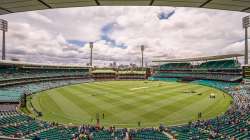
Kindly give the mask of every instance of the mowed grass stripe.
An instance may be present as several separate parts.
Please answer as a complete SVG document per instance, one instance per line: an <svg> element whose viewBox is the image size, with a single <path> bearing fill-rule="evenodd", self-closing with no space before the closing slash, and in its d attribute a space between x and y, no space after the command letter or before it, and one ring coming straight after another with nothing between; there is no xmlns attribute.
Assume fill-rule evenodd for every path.
<svg viewBox="0 0 250 140"><path fill-rule="evenodd" d="M68 86L52 90L50 90L55 100L61 100L60 104L52 103L43 104L47 100L42 100L40 104L42 105L46 105L47 107L41 109L44 114L42 118L48 120L57 120L60 122L68 123L70 122L78 124L83 123L93 123L97 112L99 113L101 118L103 112L105 115L105 119L101 119L101 124L108 126L114 124L119 127L136 127L138 121L142 121L142 126L156 126L162 123L167 124L186 123L195 116L197 116L197 111L206 112L207 114L204 113L204 117L216 116L227 109L220 108L221 103L218 97L214 102L209 102L207 96L212 92L222 96L221 92L208 87L189 83L185 83L150 81L108 81L106 82L97 82ZM61 109L61 103L66 103L62 100L69 102L67 107L78 110L72 113L66 113ZM48 94L46 91L41 94L36 94L37 98L33 98L36 102L43 93ZM196 93L191 94L183 93L186 91L195 91ZM207 110L212 107L218 108L220 109L215 109ZM51 109L49 106L53 105L57 106ZM198 93L204 93L200 96L195 94ZM46 113L55 111L55 113ZM68 112L66 108L64 111ZM146 88L140 88L141 87L148 87ZM78 114L77 112L83 112ZM61 119L60 116L64 116ZM60 96L56 95L60 94Z"/></svg>
<svg viewBox="0 0 250 140"><path fill-rule="evenodd" d="M67 122L70 119L66 117L67 115L63 113L63 111L61 109L48 94L51 91L46 91L46 92L39 94L38 98L35 98L35 100L32 100L32 102L35 107L35 108L44 113L46 113L46 116L44 118L50 121L56 121L54 122L61 121Z"/></svg>
<svg viewBox="0 0 250 140"><path fill-rule="evenodd" d="M112 118L120 122L125 121L127 121L127 117L126 117L119 115L121 112L126 110L127 109L126 107L122 108L118 108L115 104L114 106L111 102L102 102L104 101L100 98L96 98L96 96L88 96L88 102L95 104L95 106L91 105L94 108L96 108L97 105L100 109L99 109L95 111L101 113L105 112L106 116L116 116L116 118ZM125 105L130 108L136 108L138 106L134 104L129 104L123 102L127 99L123 99L120 103L120 104ZM130 114L130 117L128 118L134 118L138 117L137 114L133 113L133 114L128 111L127 110L126 114ZM69 93L73 93L75 89L68 89ZM78 94L79 97L82 98L83 94ZM91 107L87 109L89 109L93 111ZM110 112L108 113L107 114L107 109ZM132 107L131 105L132 105L134 106ZM71 92L69 91L71 90ZM114 95L113 93L112 95ZM83 101L85 101L84 99Z"/></svg>
<svg viewBox="0 0 250 140"><path fill-rule="evenodd" d="M107 107L107 106L104 107L110 109L108 110L113 110L113 113L117 114L117 112L119 116L123 117L123 115L119 115L122 112L126 113L125 114L129 113L133 115L131 117L134 115L135 116L133 117L138 117L135 115L134 114L137 114L135 113L128 112L131 110L129 109L135 109L135 110L140 107L144 108L142 107L144 106L137 103L143 103L143 102L139 100L140 101L136 100L132 102L128 102L127 98L122 99L124 100L118 100L119 102L119 104L115 104L112 102L107 102L111 104L112 104L112 108ZM168 95L167 93L166 95L162 94L160 95L165 96L167 95L169 97L172 96L177 96L177 94L170 94ZM103 100L103 96L96 96L100 98L97 99ZM159 98L155 100L155 101L159 101ZM116 93L115 95L119 94L120 93ZM107 96L112 96L108 94ZM99 101L101 105L101 101ZM161 98L163 99L167 98L165 97L166 98ZM171 92L170 89L169 92ZM124 91L125 93L127 92L125 91ZM184 86L183 88L185 88ZM113 93L112 95L114 95ZM145 106L145 103L144 104Z"/></svg>
<svg viewBox="0 0 250 140"><path fill-rule="evenodd" d="M98 88L91 86L92 87L88 86L78 86L73 88L69 89L71 90L74 90L74 92L81 93L83 97L84 96L89 97L94 95L98 95L94 97L98 98L102 96L106 96L106 95L111 97L113 98L107 98L110 99L106 102L113 102L120 101L115 99L120 98L121 95L117 94L113 94L112 96L112 92L104 87L101 87L101 86ZM125 93L121 91L120 91L121 93L119 94L127 94Z"/></svg>
<svg viewBox="0 0 250 140"><path fill-rule="evenodd" d="M76 120L80 118L82 117L80 116L87 116L84 118L91 119L86 117L89 116L88 112L85 112L85 110L79 107L76 103L76 102L69 100L70 99L62 95L67 94L69 93L63 89L57 89L59 90L55 90L53 93L49 93L50 96L54 101L55 102L60 105L61 109L64 113L65 114L72 117L72 119L76 119ZM71 96L76 96L73 94L71 94Z"/></svg>
<svg viewBox="0 0 250 140"><path fill-rule="evenodd" d="M200 92L204 92L203 93L202 95L193 94L189 95L181 95L184 97L180 100L177 100L177 101L170 104L165 104L163 105L159 108L155 109L151 111L148 111L142 115L143 117L147 118L154 117L151 115L159 116L154 120L158 121L162 118L163 118L176 112L181 110L185 107L189 105L193 104L203 98L207 96L207 94L203 94L209 89L203 89L205 88L201 89L200 88ZM181 112L180 115L182 114ZM175 119L177 118L172 118Z"/></svg>
<svg viewBox="0 0 250 140"><path fill-rule="evenodd" d="M216 95L216 96L216 100L214 104L209 104L211 105L207 106L207 108L202 111L202 114L203 118L210 118L214 116L214 112L219 112L221 113L217 115L221 115L226 112L227 109L230 105L231 100L232 102L232 98L228 95L224 93L225 94L225 98L220 94ZM220 96L220 98L217 97L218 96Z"/></svg>
<svg viewBox="0 0 250 140"><path fill-rule="evenodd" d="M104 107L109 109L113 107L113 102L111 102L111 99L115 99L116 98L112 96L116 96L119 94L110 94L110 93L108 94L104 93L97 95L95 94L101 92L100 90L92 88L84 88L84 91L92 94L85 95L84 93L78 94L76 95L80 98L83 98L88 97L90 101L95 102L93 103L98 103L98 105L102 106L100 107L106 106ZM83 91L83 89L79 87L77 88L71 89L67 89L68 92L79 93L79 91ZM110 101L105 101L105 97L106 98L110 99ZM112 100L112 101L117 102L115 101L120 102L119 100L118 100Z"/></svg>
<svg viewBox="0 0 250 140"><path fill-rule="evenodd" d="M176 99L180 97L178 97L176 96L181 96L184 94L176 94L175 92L179 90L182 91L182 90L187 88L188 87L184 86L180 88L177 88L164 92L164 94L159 91L160 94L156 94L158 96L154 96L155 94L156 93L153 93L153 97L145 99L140 102L139 103L139 110L140 109L147 108L149 110L156 110L154 109L158 108L165 103L173 100L174 101L175 101L175 97ZM147 103L145 104L143 104L143 103ZM197 87L192 87L195 88ZM140 103L142 103L141 105Z"/></svg>
<svg viewBox="0 0 250 140"><path fill-rule="evenodd" d="M125 118L124 117L125 114L137 114L139 113L136 107L141 107L142 109L146 107L138 105L136 106L131 106L131 104L120 104L124 106L125 107L117 109L117 106L113 106L116 108L111 110L113 110L112 114L113 112L113 114L116 113L114 114L121 112L120 114L122 114L122 115L118 115L121 117L118 117L122 120L126 119L125 120L127 119ZM132 116L130 115L129 119L133 118L137 118L139 116L137 115L132 115ZM103 103L99 101L100 105L105 106L106 109L107 107L108 106ZM136 113L132 112L131 112L127 109L135 109L136 111ZM184 89L187 87L185 86L181 87ZM173 91L169 90L167 91L171 93L172 91L173 93ZM151 106L152 110L153 109L155 108L152 108L152 104L148 105ZM179 94L173 94L172 95L176 96ZM198 87L197 86L197 85L193 87L194 88ZM174 90L175 92L175 90L179 88L175 88L174 88ZM156 106L157 108L161 106ZM122 113L122 111L123 113L124 111L124 115Z"/></svg>
<svg viewBox="0 0 250 140"><path fill-rule="evenodd" d="M92 109L97 107L94 107L97 106L101 109L96 110L96 112L100 112L100 113L104 112L104 113L109 115L110 117L110 112L107 112L107 110L112 110L113 117L114 116L118 116L118 120L128 120L122 114L122 116L117 113L119 113L126 110L130 108L132 109L133 108L139 107L139 106L132 103L124 103L120 102L121 105L118 106L123 106L123 108L117 108L117 106L112 104L110 105L109 106L110 102L106 103L105 103L101 100L103 99L97 100L97 98L93 98L90 96L88 96L88 103L90 100L92 104L89 107L87 107L87 110L92 110L91 112L94 110ZM84 95L84 93L80 90L81 91L76 90L75 92L75 89L81 88L77 86L78 88L75 88L76 87L75 85L74 88L65 88L58 89L58 90L62 90L61 92L67 91L69 93L74 93L74 94L78 93L77 95L80 97ZM132 114L128 111L126 111L125 114L130 113L131 115L129 116L135 118L138 117L135 113ZM115 93L115 95L119 95L119 93ZM88 93L90 89L87 90L85 89ZM95 88L94 88L90 90L95 90ZM175 96L177 95L175 94L171 94ZM125 100L123 99L122 101L126 101L126 98ZM85 102L87 101L82 100ZM94 106L93 104L95 104L95 106ZM94 114L90 115L93 116L93 115ZM133 105L135 106L130 106ZM184 86L183 88L185 88ZM174 89L176 89L175 87ZM103 108L104 106L104 110Z"/></svg>
<svg viewBox="0 0 250 140"><path fill-rule="evenodd" d="M107 86L107 84L101 84L103 85L99 84L101 85L92 85L91 87L87 86L78 86L77 88L83 92L86 90L89 91L89 90L94 89L95 92L102 93L108 93L108 95L112 94L116 94L115 95L111 97L117 97L116 100L120 100L126 98L126 99L131 98L133 98L134 101L134 98L142 98L148 94L153 94L147 90L147 92L142 95L144 96L139 96L135 93L144 92L140 90L136 91L138 92L134 91L132 92L128 90L131 87L121 88L117 88L113 86ZM171 89L171 87L166 84L168 86L164 87L167 88ZM177 88L176 84L175 86L172 86L172 88ZM153 91L154 88L153 87L151 91ZM163 86L162 88L164 88ZM90 87L91 89L89 89Z"/></svg>
<svg viewBox="0 0 250 140"><path fill-rule="evenodd" d="M163 93L160 94L162 95L156 94L155 95L153 94L152 93L151 98L144 98L140 100L135 100L133 103L137 105L136 108L134 108L130 107L130 104L122 104L117 107L121 107L127 109L122 111L121 115L126 114L129 110L131 114L132 113L139 115L141 114L139 113L147 111L148 109L152 109L153 110L159 108L163 103L164 105L167 101L171 100L173 101L178 98L179 94L175 94L172 89L167 92ZM138 110L142 111L140 112ZM184 86L183 88L185 88Z"/></svg>
<svg viewBox="0 0 250 140"><path fill-rule="evenodd" d="M208 98L209 94L208 95L204 95L208 97L206 98L202 98L199 100L193 99L189 99L188 103L186 100L183 106L179 108L174 111L171 111L171 114L168 115L164 118L159 121L166 119L164 120L171 119L176 119L178 120L184 118L187 120L194 120L197 116L198 112L202 112L202 109L201 111L200 106L209 105L209 103L207 98ZM209 102L213 104L213 101ZM206 104L207 102L208 104Z"/></svg>
<svg viewBox="0 0 250 140"><path fill-rule="evenodd" d="M129 91L124 91L118 90L120 91L115 90L111 90L107 91L108 94L104 94L101 96L96 96L96 98L101 98L101 100L105 100L110 103L111 101L113 105L117 105L121 104L121 102L124 102L126 106L127 104L129 105L137 103L144 103L140 101L142 101L150 98L153 100L151 100L152 102L155 97L157 99L157 96L164 96L168 93L171 93L171 89L179 89L175 86L173 86L167 90L169 91L167 92L163 91L165 90L162 90L169 87L163 87L155 89L155 90L159 90L156 92L154 90L146 91L146 94L142 93L136 94L132 94L132 98ZM102 90L103 92L107 92L105 91L106 90L99 87L101 91ZM85 90L80 87L79 88L81 90ZM163 94L162 92L166 92ZM89 89L86 90L89 91ZM105 96L106 98L106 99L104 98ZM158 98L159 100L160 98L160 97ZM119 104L114 104L117 103ZM184 86L183 88L185 88ZM110 89L112 89L111 87ZM97 92L99 92L98 90ZM112 93L112 97L111 95ZM173 96L175 96L174 94ZM115 107L117 106L113 106Z"/></svg>
<svg viewBox="0 0 250 140"><path fill-rule="evenodd" d="M91 94L100 93L100 92L103 93L96 96L95 97L108 102L108 103L112 103L114 106L114 103L116 103L120 104L124 99L128 100L129 99L125 96L127 96L127 92L129 91L115 91L113 90L105 91L105 89L101 88L88 88L78 87L73 89L77 92L80 92L84 94L84 92L91 92ZM134 101L137 98L133 98ZM125 94L122 96L120 95ZM84 96L83 94L82 96ZM133 103L132 101L131 103ZM99 89L101 90L98 90ZM78 90L80 91L77 91Z"/></svg>
<svg viewBox="0 0 250 140"><path fill-rule="evenodd" d="M153 102L149 104L143 106L139 106L139 108L132 110L130 110L130 112L137 113L139 117L140 118L145 120L148 121L152 120L152 118L154 118L153 120L156 121L157 119L162 117L168 115L166 111L169 108L174 107L174 109L178 109L179 108L174 106L176 105L183 102L183 101L191 99L197 94L185 95L184 93L180 93L176 94L175 92L175 96L168 98L163 98L163 99L156 102ZM141 110L143 111L138 112L137 109Z"/></svg>
<svg viewBox="0 0 250 140"><path fill-rule="evenodd" d="M170 111L171 113L172 114L168 115L164 118L159 121L161 121L174 119L179 120L185 120L182 118L184 118L188 121L195 120L197 116L198 112L202 112L207 109L210 108L212 109L219 100L220 102L221 97L221 93L216 93L221 91L213 92L217 90L213 89L208 89L204 92L203 92L202 96L205 96L202 98L200 98L200 100L189 99L189 101L194 100L192 104L186 104L182 105L182 108L178 109L177 109L174 111ZM215 101L214 99L212 100L209 99L209 96L211 93L215 93L217 98ZM209 116L208 116L205 118L209 118ZM175 106L180 106L178 105L177 105ZM205 117L204 115L203 117Z"/></svg>
<svg viewBox="0 0 250 140"><path fill-rule="evenodd" d="M175 98L175 97L180 95L175 93L180 90L181 92L184 89L188 88L187 87L185 84L184 86L177 88L173 88L169 89L166 91L164 91L160 89L157 90L159 91L149 92L151 93L150 96L149 96L145 98L145 97L138 100L134 100L134 105L135 103L139 106L138 107L137 109L144 108L148 108L144 106L150 105L151 106L150 108L155 106L155 107L159 105L160 104L162 104L158 102L163 102L163 100L166 101L166 99L171 100L171 98ZM140 96L145 96L143 95L142 95ZM158 105L153 105L156 104ZM131 109L133 109L132 107Z"/></svg>
<svg viewBox="0 0 250 140"><path fill-rule="evenodd" d="M63 97L64 96L73 102L75 102L75 104L81 108L86 112L88 112L89 115L88 116L89 118L87 119L95 119L96 113L99 113L101 115L103 113L107 115L105 116L110 116L113 118L111 119L118 120L122 118L117 118L113 111L108 109L108 106L112 105L100 100L98 100L93 96L88 96L88 98L86 98L83 96L82 95L84 94L78 94L74 92L74 89L67 89L68 92L62 93ZM75 93L74 96L72 96L72 93ZM84 115L83 117L85 117Z"/></svg>

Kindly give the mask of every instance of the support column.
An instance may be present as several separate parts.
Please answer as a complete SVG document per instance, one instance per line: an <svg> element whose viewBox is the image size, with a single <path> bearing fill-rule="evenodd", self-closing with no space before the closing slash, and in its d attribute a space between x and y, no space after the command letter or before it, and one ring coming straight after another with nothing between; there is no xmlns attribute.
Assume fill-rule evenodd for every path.
<svg viewBox="0 0 250 140"><path fill-rule="evenodd" d="M247 66L248 62L248 29L249 28L245 27L245 63Z"/></svg>
<svg viewBox="0 0 250 140"><path fill-rule="evenodd" d="M2 60L5 60L5 31L3 31L2 40Z"/></svg>
<svg viewBox="0 0 250 140"><path fill-rule="evenodd" d="M142 50L142 65L141 63L142 67L143 69L144 63L144 55Z"/></svg>
<svg viewBox="0 0 250 140"><path fill-rule="evenodd" d="M90 42L90 50L91 48L90 52L91 50L90 55L90 66L92 66L92 61L93 57L92 59L93 53L93 42Z"/></svg>

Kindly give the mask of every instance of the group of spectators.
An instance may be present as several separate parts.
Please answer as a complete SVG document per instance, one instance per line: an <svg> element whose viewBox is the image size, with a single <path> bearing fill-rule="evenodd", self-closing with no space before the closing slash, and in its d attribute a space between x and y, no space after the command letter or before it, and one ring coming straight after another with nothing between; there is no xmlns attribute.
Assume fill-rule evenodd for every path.
<svg viewBox="0 0 250 140"><path fill-rule="evenodd" d="M196 128L199 130L208 132L208 137L211 139L217 138L228 139L236 139L234 135L247 135L246 137L250 138L250 119L249 121L250 115L250 90L247 89L246 86L242 85L237 88L238 89L230 88L231 97L232 96L234 100L234 102L230 108L224 115L216 117L215 119L205 120L199 120L195 122L190 123L189 127L191 128L189 129Z"/></svg>
<svg viewBox="0 0 250 140"><path fill-rule="evenodd" d="M139 128L129 129L125 128L121 129L117 129L113 126L112 126L108 128L101 127L90 125L80 125L78 129L78 133L73 134L72 137L73 140L84 140L82 139L89 140L93 140L95 134L98 134L98 132L107 132L112 138L112 139L116 140L120 140L122 138L127 138L128 140L132 140L137 137L136 136L138 133L157 132L161 133L162 132L165 130L165 127L161 126L158 128ZM119 136L117 135L119 132Z"/></svg>
<svg viewBox="0 0 250 140"><path fill-rule="evenodd" d="M98 135L98 132L108 132L106 133L110 136L108 137L112 137L112 139L118 139L118 135L117 137L116 135L118 131L120 133L122 138L125 138L126 136L127 131L128 133L127 129L117 129L113 126L112 126L108 128L104 128L102 125L102 127L91 125L82 125L78 127L78 132L72 135L72 139L75 140L84 140L82 139L88 140L92 140L94 139L94 135Z"/></svg>

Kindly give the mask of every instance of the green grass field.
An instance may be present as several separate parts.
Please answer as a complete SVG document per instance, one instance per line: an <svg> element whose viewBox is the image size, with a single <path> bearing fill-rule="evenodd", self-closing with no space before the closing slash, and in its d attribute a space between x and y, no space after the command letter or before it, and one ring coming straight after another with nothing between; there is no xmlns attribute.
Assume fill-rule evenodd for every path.
<svg viewBox="0 0 250 140"><path fill-rule="evenodd" d="M95 124L96 113L99 113L101 125L107 126L114 125L117 127L137 127L138 121L140 121L142 127L146 127L159 126L159 124L168 124L166 125L182 124L197 119L198 112L202 112L202 118L206 119L214 117L225 112L229 106L232 99L229 95L225 95L225 99L222 91L212 88L200 85L188 83L167 82L153 81L109 81L105 82L97 82L74 85L58 88L46 91L33 95L31 101L33 105L37 110L42 112L43 116L39 119L67 124ZM216 94L216 99L208 99L211 93ZM104 112L104 119L101 117ZM29 105L27 109L31 109Z"/></svg>

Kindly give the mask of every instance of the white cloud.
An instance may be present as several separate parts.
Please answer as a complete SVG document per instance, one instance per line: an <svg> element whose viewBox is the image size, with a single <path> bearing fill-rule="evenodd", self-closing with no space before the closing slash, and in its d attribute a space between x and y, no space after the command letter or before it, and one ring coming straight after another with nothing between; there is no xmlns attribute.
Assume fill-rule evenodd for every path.
<svg viewBox="0 0 250 140"><path fill-rule="evenodd" d="M46 23L52 23L52 20L45 16L36 12L29 12L28 15L29 16L34 20L35 20Z"/></svg>
<svg viewBox="0 0 250 140"><path fill-rule="evenodd" d="M162 58L169 58L192 57L196 56L220 54L234 52L243 53L244 48L244 44L240 43L235 43L244 38L244 34L241 23L241 19L246 13L212 10L203 9L187 8L155 7L86 7L82 8L73 8L39 11L13 14L0 16L0 18L9 20L9 30L7 34L7 58L15 57L27 61L49 63L79 63L84 64L88 62L89 54L89 48L87 43L83 48L69 43L66 40L78 40L86 42L95 41L94 52L95 64L103 65L113 61L120 63L140 63L140 50L139 46L143 44L146 46L145 52L146 62L150 62L154 59L159 59L160 56L165 56ZM103 40L102 36L103 34L102 29L106 24L115 23L112 27L112 31L105 35L119 44L124 44L127 48L119 48L107 40ZM175 10L174 14L169 19L159 20L158 15L162 12L171 12Z"/></svg>

